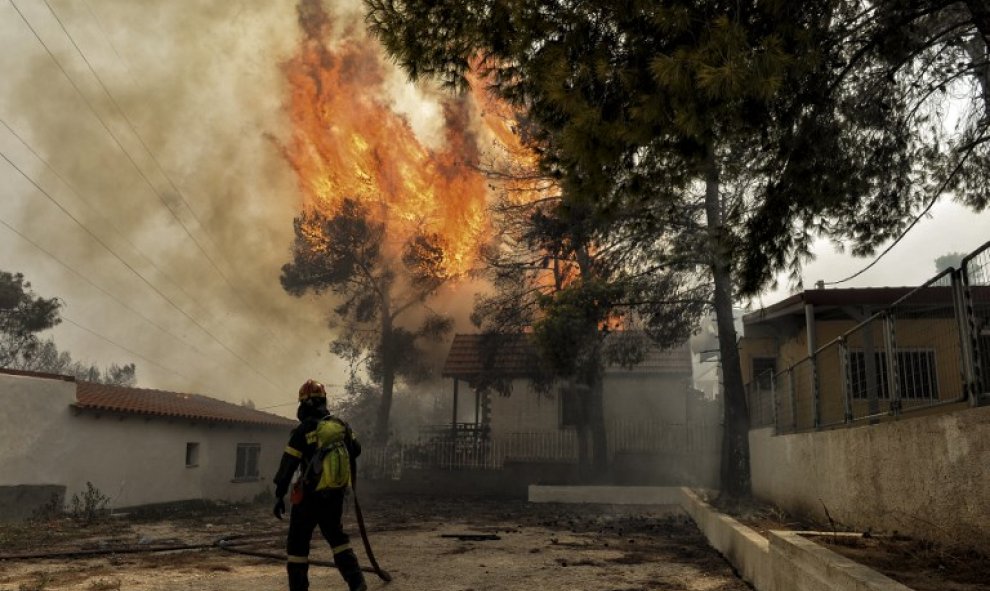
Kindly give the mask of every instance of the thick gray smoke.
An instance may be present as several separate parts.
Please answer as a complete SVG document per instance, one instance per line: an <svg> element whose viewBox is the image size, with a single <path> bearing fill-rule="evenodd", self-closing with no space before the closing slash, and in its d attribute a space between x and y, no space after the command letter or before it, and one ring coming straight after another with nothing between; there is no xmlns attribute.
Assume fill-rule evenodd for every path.
<svg viewBox="0 0 990 591"><path fill-rule="evenodd" d="M288 260L293 217L301 207L294 177L269 137L283 137L288 124L282 109L285 87L279 65L297 49L300 35L294 7L283 3L241 2L182 3L114 0L49 1L53 14L42 0L17 0L0 8L0 34L6 47L0 54L0 117L9 127L0 126L0 150L124 260L186 313L181 313L47 199L5 161L0 159L0 218L86 278L74 274L5 227L0 227L0 269L24 272L41 295L63 297L66 317L141 355L135 356L67 322L54 333L59 344L82 360L98 363L134 361L139 367L139 385L212 394L235 402L251 398L259 408L291 401L296 384L311 376L335 385L344 379L343 366L327 352L326 301L286 296L278 282L279 267ZM342 1L335 9L342 23L360 23L359 3ZM109 91L108 96L54 16L58 18ZM78 195L28 150L12 130L55 169ZM422 111L423 98L413 90L406 104L411 111ZM175 336L169 336L113 299L120 300ZM31 25L65 71L61 70L23 19Z"/></svg>

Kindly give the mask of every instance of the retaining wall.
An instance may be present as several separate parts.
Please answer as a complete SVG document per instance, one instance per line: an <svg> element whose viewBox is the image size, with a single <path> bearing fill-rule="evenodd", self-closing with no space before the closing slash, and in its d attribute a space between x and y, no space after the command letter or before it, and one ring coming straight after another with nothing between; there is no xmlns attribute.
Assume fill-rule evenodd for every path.
<svg viewBox="0 0 990 591"><path fill-rule="evenodd" d="M792 513L808 515L822 522L826 520L822 503L837 522L855 530L895 531L916 537L951 543L964 539L969 543L985 544L990 541L990 445L990 406L890 421L879 424L809 433L773 436L771 428L752 430L750 436L752 482L754 495Z"/></svg>

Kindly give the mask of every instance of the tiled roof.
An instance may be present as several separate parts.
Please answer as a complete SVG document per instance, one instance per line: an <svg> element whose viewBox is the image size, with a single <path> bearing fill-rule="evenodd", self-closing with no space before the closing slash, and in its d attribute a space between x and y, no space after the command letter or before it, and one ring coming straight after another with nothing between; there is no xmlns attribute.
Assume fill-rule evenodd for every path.
<svg viewBox="0 0 990 591"><path fill-rule="evenodd" d="M445 362L442 372L442 377L453 377L469 379L490 372L502 377L526 377L538 373L539 368L537 351L530 335L526 334L489 336L498 340L494 358L486 365L484 340L487 336L479 334L456 334Z"/></svg>
<svg viewBox="0 0 990 591"><path fill-rule="evenodd" d="M77 402L72 406L81 409L154 416L180 418L198 421L284 427L292 427L296 422L284 417L196 394L188 394L157 390L105 385L80 381L77 384Z"/></svg>
<svg viewBox="0 0 990 591"><path fill-rule="evenodd" d="M538 352L530 334L500 335L491 338L499 339L498 344L495 348L495 357L486 367L483 340L486 335L474 334L456 334L442 371L443 377L454 377L468 379L490 372L501 377L512 378L536 375L539 371L539 361ZM657 373L691 373L692 369L689 349L686 343L673 349L663 350L654 346L649 347L644 360L629 371ZM609 372L623 372L623 367L609 368ZM618 333L611 334L614 339Z"/></svg>

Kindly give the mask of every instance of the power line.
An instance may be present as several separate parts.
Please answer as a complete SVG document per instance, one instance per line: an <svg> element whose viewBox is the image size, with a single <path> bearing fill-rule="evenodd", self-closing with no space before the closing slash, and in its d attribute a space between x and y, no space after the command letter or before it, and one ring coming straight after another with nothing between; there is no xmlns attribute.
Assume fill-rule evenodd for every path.
<svg viewBox="0 0 990 591"><path fill-rule="evenodd" d="M125 260L111 247L70 212L56 199L28 175L8 157L0 151L0 156L5 160L61 211L81 228L129 270L137 276L150 288L177 311L199 327L208 335L230 351L220 340L204 327L190 314L184 310L140 272ZM95 211L95 207L82 197L70 182L66 179L21 136L0 117L0 122L26 149L55 174L73 193L79 199L91 209ZM101 215L104 220L149 264L164 277L168 278L167 274L148 257L115 226L109 219ZM177 282L169 280L175 287L192 302L195 307L206 312L206 308L202 305ZM258 353L264 355L263 351L259 348L251 346Z"/></svg>
<svg viewBox="0 0 990 591"><path fill-rule="evenodd" d="M241 362L256 374L274 387L278 387L273 381L263 374L249 362L234 351L208 329L200 323L196 319L180 308L162 292L144 278L101 240L96 240L129 269L143 279L153 290L215 341L229 353ZM101 288L86 277L60 260L53 254L48 251L0 218L0 223L37 248L57 261L72 272L81 277L90 284L115 301L144 319L154 326L178 339L178 337L144 316L109 292ZM51 195L4 154L0 151L0 156L47 198L54 203L59 204ZM76 224L82 225L77 219L64 209L60 207ZM204 353L193 346L200 354Z"/></svg>
<svg viewBox="0 0 990 591"><path fill-rule="evenodd" d="M61 319L92 335L137 357L147 362L152 365L179 377L189 382L193 381L191 378L179 372L164 366L141 354L81 324L64 314L60 314Z"/></svg>
<svg viewBox="0 0 990 591"><path fill-rule="evenodd" d="M23 13L13 0L8 0L25 24L45 50L50 58L60 70L63 75L99 122L118 148L125 156L154 194L162 203L171 215L179 224L185 232L204 256L230 288L233 292L235 296L247 305L239 291L232 284L213 259L189 230L178 216L172 209L164 198L141 168L136 162L130 152L125 148L116 135L109 127L92 104L73 79L67 72L64 67L41 37L37 31ZM146 149L148 148L132 126L131 130ZM80 50L63 26L63 30L77 50ZM235 356L240 357L224 344L221 341L221 345ZM266 327L265 330L277 341L277 337ZM116 106L116 101L110 96L111 100ZM83 56L84 61L89 64L88 60ZM122 116L123 114L126 120L126 114L121 112ZM149 152L154 161L154 156ZM162 169L163 175L167 176ZM266 381L270 381L266 377Z"/></svg>
<svg viewBox="0 0 990 591"><path fill-rule="evenodd" d="M137 247L114 222L101 213L87 200L79 192L52 164L43 157L15 130L0 116L0 123L38 160L42 163L82 202L93 211L115 231L135 252L145 262L166 279L188 299L192 301L201 311L208 312L205 308L197 303L195 297L190 294L174 280L170 279L166 273ZM124 260L89 228L77 219L58 201L46 192L43 192L58 208L87 232L92 238L103 246L123 264L142 279L148 286L157 291L154 285ZM27 176L7 156L3 155L4 159L18 170L23 176Z"/></svg>
<svg viewBox="0 0 990 591"><path fill-rule="evenodd" d="M121 115L131 132L154 163L169 185L189 212L193 219L213 245L214 249L224 258L222 252L206 231L205 226L199 218L179 188L146 143L127 114L118 102L66 27L61 19L47 0L43 0L44 3L101 88L119 114ZM166 206L188 235L241 302L244 305L250 308L251 304L247 302L214 260L167 204L163 197L159 195L160 200ZM265 327L266 332L273 338L278 338L271 330ZM229 261L225 261L229 265Z"/></svg>
<svg viewBox="0 0 990 591"><path fill-rule="evenodd" d="M115 296L66 263L32 239L12 226L0 217L0 224L19 237L72 273L94 288L151 325L160 331L178 340L198 353L206 357L206 353L172 333ZM164 369L169 369L157 363L151 362ZM175 372L178 375L182 375Z"/></svg>
<svg viewBox="0 0 990 591"><path fill-rule="evenodd" d="M887 248L875 257L873 261L855 273L838 281L824 283L824 285L838 285L849 281L861 275L874 266L900 242L932 208L941 196L943 192L951 181L960 170L972 153L975 146L971 146L961 158L951 172L944 180L936 191L934 196L924 209L923 209Z"/></svg>

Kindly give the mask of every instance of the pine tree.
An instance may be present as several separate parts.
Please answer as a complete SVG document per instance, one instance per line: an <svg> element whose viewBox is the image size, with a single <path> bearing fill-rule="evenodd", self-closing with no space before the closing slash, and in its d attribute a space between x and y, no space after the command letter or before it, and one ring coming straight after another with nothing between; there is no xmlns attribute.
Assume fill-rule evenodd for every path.
<svg viewBox="0 0 990 591"><path fill-rule="evenodd" d="M281 284L292 295L301 296L310 291L319 294L330 292L335 295L332 328L341 328L340 334L331 344L331 352L355 365L363 366L381 391L374 436L379 443L387 442L394 387L397 377L413 382L425 379L430 371L419 348L424 341L437 340L451 330L451 319L429 312L422 314L423 305L449 278L445 270L443 240L437 235L421 234L410 237L403 246L401 253L390 253L385 245L386 224L372 218L364 205L354 199L343 199L339 211L332 215L315 210L302 213L294 220L295 236L292 261L282 267ZM413 310L420 312L420 318L411 318Z"/></svg>

